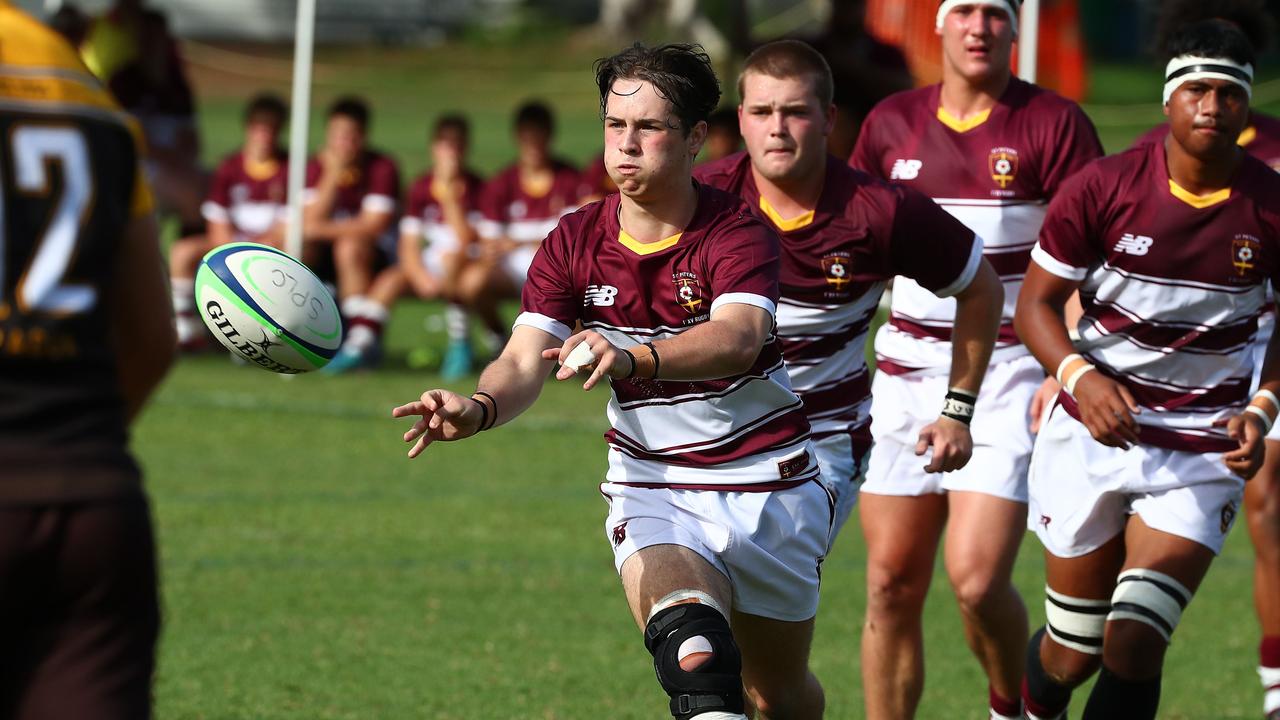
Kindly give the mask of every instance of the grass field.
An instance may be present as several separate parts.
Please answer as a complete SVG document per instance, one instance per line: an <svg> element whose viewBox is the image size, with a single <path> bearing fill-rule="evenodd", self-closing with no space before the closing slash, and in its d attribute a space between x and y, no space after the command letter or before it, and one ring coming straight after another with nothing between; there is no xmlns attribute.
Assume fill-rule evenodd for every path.
<svg viewBox="0 0 1280 720"><path fill-rule="evenodd" d="M407 369L403 358L412 347L443 345L434 306L408 301L397 308L390 324L388 368L372 375L284 379L213 356L181 361L136 429L134 446L147 471L159 532L166 619L156 692L160 719L446 718L667 718L647 654L624 608L601 525L606 507L595 489L605 469L605 390L585 394L577 385L549 383L536 407L514 424L460 445L439 445L409 463L389 409L440 383L433 374ZM506 115L525 95L542 94L563 107L560 147L578 161L593 153L598 139L591 82L582 65L595 51L548 39L520 51L473 47L381 54L371 51L322 52L318 101L346 91L361 91L376 103L374 140L402 157L406 173L422 168L425 124L439 111L459 107L474 113L476 166L491 171L510 153ZM1181 624L1168 660L1162 718L1258 718L1259 688L1254 670L1257 629L1251 611L1251 555L1243 529L1238 529ZM813 665L826 686L830 719L862 717L857 651L864 600L864 550L856 520L847 528L826 564ZM945 578L940 572L926 612L929 673L920 718L985 717L985 682L966 649ZM198 68L207 152L211 159L236 144L239 101L262 81L281 82L266 63L255 79ZM1157 97L1159 80L1128 69L1103 69L1095 77L1099 103ZM1036 625L1043 621L1043 576L1038 543L1028 537L1015 573ZM1146 126L1145 118L1130 128L1106 128L1107 147L1115 151Z"/></svg>

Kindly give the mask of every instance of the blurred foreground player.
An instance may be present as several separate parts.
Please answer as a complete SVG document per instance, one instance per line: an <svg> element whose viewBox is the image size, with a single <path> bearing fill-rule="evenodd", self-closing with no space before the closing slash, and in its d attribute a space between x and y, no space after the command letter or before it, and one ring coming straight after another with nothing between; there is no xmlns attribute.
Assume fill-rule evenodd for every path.
<svg viewBox="0 0 1280 720"><path fill-rule="evenodd" d="M128 427L172 363L175 341L149 191L143 180L138 130L84 67L65 40L0 0L0 194L5 198L0 228L0 639L0 717L15 719L135 720L150 717L150 691L159 618L153 533L139 470L127 448Z"/></svg>
<svg viewBox="0 0 1280 720"><path fill-rule="evenodd" d="M534 402L554 361L571 362L585 341L592 355L574 362L589 389L606 377L611 385L609 470L601 490L611 505L605 529L634 619L641 628L673 716L682 720L744 720L754 706L757 717L815 720L823 715L823 691L807 665L818 598L819 568L828 546L832 501L821 483L801 402L791 389L773 328L778 291L778 239L736 196L691 181L690 173L720 91L708 57L694 46L666 45L650 49L638 45L597 63L607 165L621 192L563 218L535 256L524 292L522 313L501 356L484 371L472 398L434 389L394 411L395 417L422 416L403 437L414 444L411 458L433 441L462 439L513 419ZM570 380L575 368L562 366L555 377Z"/></svg>
<svg viewBox="0 0 1280 720"><path fill-rule="evenodd" d="M837 498L835 532L839 530L854 506L871 443L871 381L865 358L866 335L887 282L897 274L909 277L943 297L957 297L956 330L949 385L976 396L988 364L1003 305L1000 281L982 255L982 239L918 191L890 185L851 168L827 153L827 137L833 125L832 76L824 58L802 40L780 40L760 46L746 59L739 82L741 124L748 151L699 167L694 175L707 184L739 194L759 217L780 233L782 253L777 331L795 392L803 399L824 481ZM923 432L934 452L929 465L943 471L966 464L972 447L965 408L956 407L946 422L941 417Z"/></svg>
<svg viewBox="0 0 1280 720"><path fill-rule="evenodd" d="M1018 290L1048 204L1064 180L1103 152L1092 124L1076 104L1011 75L1011 61L1020 4L1017 0L947 1L938 3L936 26L942 41L942 83L894 95L876 106L863 125L851 161L855 167L924 192L983 239L984 254L1005 285L1002 324L970 426L974 450L968 466L948 474L924 472L914 453L920 427L937 419L936 407L951 387L947 378L955 312L951 299L940 299L908 278L895 280L890 319L875 336L878 372L872 386L873 446L860 502L868 555L868 610L862 641L863 673L869 720L910 716L919 702L924 676L922 612L943 531L945 569L964 621L966 641L987 676L990 718L1018 718L1023 654L1028 635L1026 610L1010 576L1026 530L1026 475L1033 442L1028 413L1046 374L1013 333L1012 320Z"/></svg>
<svg viewBox="0 0 1280 720"><path fill-rule="evenodd" d="M213 249L232 242L254 242L279 247L283 244L282 220L285 208L287 177L287 155L280 146L279 137L287 113L284 101L271 93L254 97L246 107L244 118L244 137L241 149L225 158L215 171L208 195L201 208L205 223L205 234L180 238L170 247L169 262L173 303L176 316L179 346L182 350L196 350L205 348L205 327L195 312L194 279L202 257Z"/></svg>
<svg viewBox="0 0 1280 720"><path fill-rule="evenodd" d="M1251 344L1269 289L1280 277L1280 176L1236 145L1248 121L1254 56L1248 39L1231 23L1213 19L1186 27L1170 42L1163 105L1171 127L1168 138L1093 163L1067 182L1049 209L1021 294L1015 319L1018 333L1045 368L1059 378L1065 391L1040 430L1031 463L1029 524L1046 548L1047 624L1029 643L1023 696L1029 718L1064 718L1071 691L1102 668L1081 717L1144 720L1156 717L1165 651L1184 611L1233 525L1247 481L1263 463L1264 437L1280 413L1280 369L1273 335L1258 391L1250 396L1253 359ZM1084 313L1074 347L1062 322L1064 302L1078 289Z"/></svg>

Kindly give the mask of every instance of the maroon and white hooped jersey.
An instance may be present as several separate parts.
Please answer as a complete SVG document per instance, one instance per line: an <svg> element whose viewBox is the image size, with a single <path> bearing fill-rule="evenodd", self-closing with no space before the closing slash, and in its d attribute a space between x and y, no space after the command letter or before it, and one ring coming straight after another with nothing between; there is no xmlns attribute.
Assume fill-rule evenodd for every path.
<svg viewBox="0 0 1280 720"><path fill-rule="evenodd" d="M1144 410L1136 416L1142 441L1158 447L1199 452L1226 451L1239 445L1214 424L1240 411L1247 401L1253 367L1250 346L1257 331L1257 320L1267 302L1268 284L1280 279L1280 215L1276 208L1280 177L1257 159L1246 155L1229 189L1200 198L1178 187L1169 177L1163 144L1142 145L1096 162L1069 181L1051 205L1032 257L1039 266L1059 277L1081 281L1080 294L1084 309L1077 349L1102 372L1124 384ZM1067 412L1076 414L1075 402L1065 393L1060 397Z"/></svg>
<svg viewBox="0 0 1280 720"><path fill-rule="evenodd" d="M516 242L539 242L553 230L561 217L577 208L582 187L581 177L576 169L564 162L555 160L553 164L553 178L550 187L540 194L535 194L521 182L519 166L512 165L491 178L485 186L480 205L482 217L476 227L479 235L487 239L496 239L504 236Z"/></svg>
<svg viewBox="0 0 1280 720"><path fill-rule="evenodd" d="M1093 125L1075 103L1014 77L992 110L960 122L940 107L940 84L899 93L876 105L865 122L849 164L884 179L907 185L923 192L982 238L985 256L1004 283L1005 297L1002 324L991 362L1007 361L1026 354L1011 326L1016 300L1049 201L1066 178L1103 153ZM875 340L879 369L894 375L915 371L935 373L949 369L955 302L939 298L910 279L895 281L890 321L881 328Z"/></svg>
<svg viewBox="0 0 1280 720"><path fill-rule="evenodd" d="M373 150L364 150L355 167L345 170L338 184L331 214L334 219L355 217L365 210L378 213L394 213L399 201L400 189L399 170L393 159L383 153ZM306 173L306 189L303 202L309 203L314 200L317 186L323 173L323 166L318 158L314 157L308 161Z"/></svg>
<svg viewBox="0 0 1280 720"><path fill-rule="evenodd" d="M753 215L737 196L699 184L697 210L685 232L656 243L640 244L622 231L618 218L620 196L615 194L566 216L543 242L532 263L523 293L523 311L515 324L536 327L563 340L569 337L576 322L600 333L620 348L677 336L707 321L722 305L738 303L760 307L774 315L778 296L778 238ZM743 374L706 381L612 380L612 395L607 412L612 428L605 436L611 447L626 457L660 469L661 486L770 491L796 485L817 477L817 463L808 450L809 429L800 400L792 391L777 338L770 334L753 366Z"/></svg>
<svg viewBox="0 0 1280 720"><path fill-rule="evenodd" d="M442 207L433 190L433 174L426 173L415 180L409 190L405 212L399 223L399 232L420 237L430 246L449 248L456 248L459 244L455 231L445 220ZM481 220L479 205L484 185L483 180L470 171L463 171L464 192L460 201L467 220L473 227Z"/></svg>
<svg viewBox="0 0 1280 720"><path fill-rule="evenodd" d="M893 186L850 168L834 157L828 158L823 190L814 211L786 221L761 196L752 174L750 156L743 151L695 169L695 178L739 195L760 218L774 227L781 237L780 292L777 317L777 331L794 389L803 400L814 438L846 433L869 443L870 375L864 358L867 332L887 281L897 275L910 277L940 297L951 296L967 287L981 263L983 246L975 234L920 193L905 187Z"/></svg>
<svg viewBox="0 0 1280 720"><path fill-rule="evenodd" d="M236 241L251 240L268 231L276 221L282 218L285 208L287 189L287 157L283 151L277 149L268 163L248 165L242 151L234 153L224 159L217 168L212 178L208 195L200 208L205 221L231 224Z"/></svg>

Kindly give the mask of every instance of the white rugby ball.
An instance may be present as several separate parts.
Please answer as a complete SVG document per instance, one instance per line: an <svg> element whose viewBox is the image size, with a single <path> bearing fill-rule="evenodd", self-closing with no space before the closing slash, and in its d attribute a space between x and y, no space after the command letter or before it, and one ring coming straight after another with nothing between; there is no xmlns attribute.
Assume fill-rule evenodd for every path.
<svg viewBox="0 0 1280 720"><path fill-rule="evenodd" d="M322 368L334 357L342 343L342 323L337 304L324 285L306 266L284 252L257 243L233 243L214 249L202 259L195 281L195 298L200 316L218 341L230 351L263 368L277 373L294 374Z"/></svg>

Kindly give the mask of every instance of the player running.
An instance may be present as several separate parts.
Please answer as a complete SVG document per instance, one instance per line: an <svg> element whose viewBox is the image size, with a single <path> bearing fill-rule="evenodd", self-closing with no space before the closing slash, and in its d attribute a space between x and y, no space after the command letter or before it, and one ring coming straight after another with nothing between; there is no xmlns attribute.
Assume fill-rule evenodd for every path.
<svg viewBox="0 0 1280 720"><path fill-rule="evenodd" d="M908 276L940 297L956 297L956 332L949 383L966 397L976 396L990 358L1003 304L1000 280L982 256L982 240L918 191L874 179L827 154L827 136L833 124L832 76L824 58L803 41L783 40L761 45L746 59L738 84L741 101L738 111L748 150L697 168L695 178L738 195L781 236L780 298L777 331L794 389L804 402L824 480L837 498L836 532L853 509L871 442L870 375L865 359L866 335L887 281L896 275ZM930 467L936 471L956 470L968 461L972 443L968 433L971 405L937 403L943 416L921 431L934 451Z"/></svg>
<svg viewBox="0 0 1280 720"><path fill-rule="evenodd" d="M143 178L140 131L88 71L65 40L4 0L0 0L0 194L4 199L0 227L0 645L0 717L15 719L139 720L151 717L151 685L159 623L155 550L150 513L139 469L128 449L128 429L173 361L175 340L150 192Z"/></svg>
<svg viewBox="0 0 1280 720"><path fill-rule="evenodd" d="M690 172L720 92L709 58L692 45L637 46L597 63L607 166L621 191L563 218L536 255L525 287L522 313L501 356L484 371L472 398L436 389L394 411L395 417L422 416L404 436L415 457L432 441L461 439L510 421L533 404L552 365L559 359L558 380L586 372L585 390L607 378L611 385L609 470L601 490L611 505L605 527L631 611L643 633L674 718L708 720L744 719L753 705L758 717L816 719L823 715L823 691L807 665L818 596L819 567L828 548L832 502L820 480L801 401L792 391L773 329L778 290L778 238L735 196L691 181Z"/></svg>
<svg viewBox="0 0 1280 720"><path fill-rule="evenodd" d="M179 346L184 350L199 350L208 347L204 326L195 312L194 279L202 257L213 249L232 242L255 242L280 247L282 239L282 227L287 185L287 155L279 145L279 136L287 114L285 102L273 94L262 94L253 98L246 107L244 115L244 141L241 149L225 158L214 173L208 195L201 209L206 225L206 234L178 239L170 249L169 258L173 305L176 315Z"/></svg>
<svg viewBox="0 0 1280 720"><path fill-rule="evenodd" d="M873 109L864 125L850 163L872 174L919 189L981 236L986 257L1004 282L1005 298L1002 325L971 426L974 448L969 465L948 475L926 471L915 455L920 427L935 420L935 409L947 391L955 306L905 278L895 280L890 321L878 331L875 343L878 371L872 387L873 444L860 512L868 547L868 608L861 649L869 719L911 717L919 701L924 675L921 615L941 534L946 527L945 567L961 609L968 642L988 678L991 718L1018 718L1023 653L1028 635L1025 609L1010 576L1026 525L1026 473L1033 441L1027 415L1045 373L1017 340L1012 328L1013 305L1049 200L1068 176L1103 152L1092 125L1077 105L1011 76L1010 61L1017 20L1017 0L945 1L938 5L937 26L943 49L943 82L892 96Z"/></svg>
<svg viewBox="0 0 1280 720"><path fill-rule="evenodd" d="M1269 720L1280 720L1280 427L1274 427L1267 433L1265 459L1261 469L1245 487L1244 503L1245 517L1255 553L1254 568L1254 602L1262 633L1259 649L1259 670L1264 694L1264 712ZM1232 22L1248 37L1256 53L1269 44L1272 22L1264 3L1259 0L1182 0L1162 6L1161 35L1168 35L1191 23L1216 17ZM1236 143L1275 170L1280 171L1280 120L1251 108L1247 125ZM1259 322L1258 333L1253 345L1255 371L1252 389L1257 389L1266 348L1274 331L1275 315L1270 302ZM1170 130L1166 123L1153 128L1138 139L1135 144L1164 142Z"/></svg>
<svg viewBox="0 0 1280 720"><path fill-rule="evenodd" d="M446 381L456 380L471 371L468 310L458 299L459 279L465 267L473 260L478 241L475 225L480 219L479 204L484 182L466 166L470 124L462 115L445 115L438 119L434 127L430 146L432 169L415 180L410 189L405 214L400 223L399 261L410 287L419 298L446 300L445 315L448 345L441 374Z"/></svg>
<svg viewBox="0 0 1280 720"><path fill-rule="evenodd" d="M1017 330L1039 361L1066 387L1036 440L1030 475L1030 524L1046 548L1047 625L1028 647L1024 697L1029 718L1063 718L1072 690L1101 667L1083 718L1155 718L1163 659L1171 635L1236 517L1245 481L1262 465L1264 436L1280 412L1280 366L1270 361L1262 370L1261 389L1250 398L1254 337L1270 284L1280 279L1280 218L1275 209L1280 177L1235 144L1248 121L1254 55L1246 36L1228 21L1210 20L1186 27L1170 43L1163 98L1171 132L1163 143L1148 144L1092 164L1067 184L1049 209L1018 304ZM1062 323L1064 300L1078 290L1084 306L1074 347Z"/></svg>

